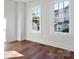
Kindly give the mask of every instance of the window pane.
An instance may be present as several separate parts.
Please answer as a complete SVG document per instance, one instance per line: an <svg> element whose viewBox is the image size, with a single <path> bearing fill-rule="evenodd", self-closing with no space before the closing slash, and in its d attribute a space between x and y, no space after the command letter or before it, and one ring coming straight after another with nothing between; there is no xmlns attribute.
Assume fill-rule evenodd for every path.
<svg viewBox="0 0 79 59"><path fill-rule="evenodd" d="M54 27L56 32L61 32L62 30L62 23L58 17L58 21L55 23Z"/></svg>
<svg viewBox="0 0 79 59"><path fill-rule="evenodd" d="M59 9L58 4L59 3L55 3L54 6L54 11L55 17L58 17L59 15L59 11L58 7Z"/></svg>
<svg viewBox="0 0 79 59"><path fill-rule="evenodd" d="M63 2L59 2L59 9L63 9Z"/></svg>
<svg viewBox="0 0 79 59"><path fill-rule="evenodd" d="M64 11L63 6L64 8L64 3L63 2L59 2L59 17L62 18L63 18L63 13Z"/></svg>
<svg viewBox="0 0 79 59"><path fill-rule="evenodd" d="M36 16L39 16L40 18L40 6L37 6L36 9Z"/></svg>
<svg viewBox="0 0 79 59"><path fill-rule="evenodd" d="M58 3L55 3L54 6L54 10L58 10Z"/></svg>
<svg viewBox="0 0 79 59"><path fill-rule="evenodd" d="M68 6L69 6L69 1L64 1L64 8Z"/></svg>
<svg viewBox="0 0 79 59"><path fill-rule="evenodd" d="M69 32L69 17L64 17L64 19L63 26L61 27L63 27L62 32Z"/></svg>

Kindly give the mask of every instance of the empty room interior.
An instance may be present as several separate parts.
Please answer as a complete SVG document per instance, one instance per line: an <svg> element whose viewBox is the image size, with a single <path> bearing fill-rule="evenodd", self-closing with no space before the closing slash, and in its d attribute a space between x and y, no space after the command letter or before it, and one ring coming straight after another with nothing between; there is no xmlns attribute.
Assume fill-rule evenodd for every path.
<svg viewBox="0 0 79 59"><path fill-rule="evenodd" d="M5 36L4 45L5 45L4 48L5 52L3 53L5 54L4 57L6 59L74 59L74 8L73 10L74 1L72 0L4 0L4 19L5 17L4 23L7 25L3 27L6 29L3 31Z"/></svg>

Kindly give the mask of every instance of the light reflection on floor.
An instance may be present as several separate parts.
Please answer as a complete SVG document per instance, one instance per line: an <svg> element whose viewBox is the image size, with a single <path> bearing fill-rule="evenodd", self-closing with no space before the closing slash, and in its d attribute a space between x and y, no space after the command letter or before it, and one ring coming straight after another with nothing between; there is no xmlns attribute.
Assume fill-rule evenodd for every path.
<svg viewBox="0 0 79 59"><path fill-rule="evenodd" d="M22 57L23 55L16 51L5 51L4 56L6 58L11 58L18 57Z"/></svg>

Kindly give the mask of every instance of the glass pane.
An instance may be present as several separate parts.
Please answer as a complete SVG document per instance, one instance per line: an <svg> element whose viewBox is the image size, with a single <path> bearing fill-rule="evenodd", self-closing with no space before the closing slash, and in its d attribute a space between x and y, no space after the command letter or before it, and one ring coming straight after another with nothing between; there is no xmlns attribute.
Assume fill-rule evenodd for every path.
<svg viewBox="0 0 79 59"><path fill-rule="evenodd" d="M59 11L58 7L59 9L58 4L59 3L55 3L54 6L54 11L55 17L58 17L59 15Z"/></svg>
<svg viewBox="0 0 79 59"><path fill-rule="evenodd" d="M32 19L32 29L36 31L39 31L40 29L40 6L36 6L33 8Z"/></svg>
<svg viewBox="0 0 79 59"><path fill-rule="evenodd" d="M64 3L63 2L59 2L59 17L62 18L63 18L63 13L64 11L63 6L64 8Z"/></svg>
<svg viewBox="0 0 79 59"><path fill-rule="evenodd" d="M64 21L62 25L62 29L63 27L62 32L69 32L69 17L64 17Z"/></svg>
<svg viewBox="0 0 79 59"><path fill-rule="evenodd" d="M61 32L62 30L62 23L63 22L59 21L55 23L54 27L56 32ZM58 20L60 20L59 17Z"/></svg>
<svg viewBox="0 0 79 59"><path fill-rule="evenodd" d="M54 6L54 10L58 10L58 3L55 3Z"/></svg>
<svg viewBox="0 0 79 59"><path fill-rule="evenodd" d="M60 18L55 18L55 23L58 23L59 19Z"/></svg>
<svg viewBox="0 0 79 59"><path fill-rule="evenodd" d="M40 6L37 6L36 9L36 16L39 16L40 18Z"/></svg>
<svg viewBox="0 0 79 59"><path fill-rule="evenodd" d="M64 1L64 8L68 6L69 6L69 1Z"/></svg>
<svg viewBox="0 0 79 59"><path fill-rule="evenodd" d="M63 9L63 2L59 2L59 9Z"/></svg>

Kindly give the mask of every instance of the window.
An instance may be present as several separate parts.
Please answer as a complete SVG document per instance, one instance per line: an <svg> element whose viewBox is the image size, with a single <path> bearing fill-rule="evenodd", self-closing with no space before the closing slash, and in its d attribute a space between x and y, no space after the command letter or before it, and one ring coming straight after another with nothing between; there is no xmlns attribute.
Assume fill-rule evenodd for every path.
<svg viewBox="0 0 79 59"><path fill-rule="evenodd" d="M39 4L38 6L33 7L32 12L32 30L35 31L40 31L40 20L41 12Z"/></svg>
<svg viewBox="0 0 79 59"><path fill-rule="evenodd" d="M54 28L55 32L64 32L68 33L69 31L69 1L67 0L63 1L62 1L54 3L54 18L55 16Z"/></svg>

